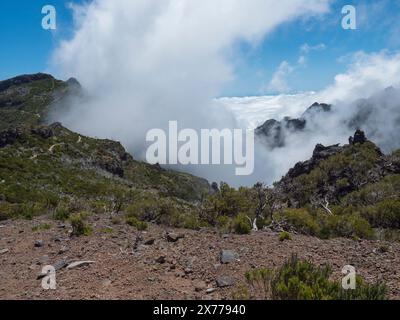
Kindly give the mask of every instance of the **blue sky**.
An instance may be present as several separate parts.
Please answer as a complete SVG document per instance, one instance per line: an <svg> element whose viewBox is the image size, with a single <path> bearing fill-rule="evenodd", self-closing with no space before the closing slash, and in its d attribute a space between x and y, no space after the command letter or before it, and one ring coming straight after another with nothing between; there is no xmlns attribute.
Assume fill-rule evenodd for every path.
<svg viewBox="0 0 400 320"><path fill-rule="evenodd" d="M238 42L233 53L236 77L234 81L224 88L223 96L243 96L276 93L268 85L279 66L284 60L293 69L286 78L289 93L322 89L332 82L335 75L346 70L347 62L346 57L360 50L369 53L383 50L396 51L400 48L400 0L366 0L354 1L333 1L330 13L323 17L292 21L281 26L255 46ZM49 59L53 50L59 41L70 36L73 29L71 13L67 6L69 1L57 0L17 0L13 1L3 0L0 4L0 38L2 43L0 53L0 80L20 74L48 71ZM43 30L41 26L41 8L47 4L55 5L57 12L57 28L56 32ZM348 3L357 7L357 30L342 30L341 25L341 8ZM298 60L303 53L300 48L306 44L310 47L305 63L299 64Z"/></svg>

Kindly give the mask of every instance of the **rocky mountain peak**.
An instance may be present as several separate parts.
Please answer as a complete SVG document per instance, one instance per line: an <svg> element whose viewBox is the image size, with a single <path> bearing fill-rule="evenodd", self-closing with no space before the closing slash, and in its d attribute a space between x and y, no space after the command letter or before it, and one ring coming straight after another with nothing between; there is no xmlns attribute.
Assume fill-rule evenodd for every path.
<svg viewBox="0 0 400 320"><path fill-rule="evenodd" d="M349 138L349 144L352 145L358 144L362 144L368 141L367 139L364 131L358 129L355 133L354 136Z"/></svg>
<svg viewBox="0 0 400 320"><path fill-rule="evenodd" d="M316 102L310 106L305 112L302 117L306 117L311 114L322 112L330 112L332 107L330 104Z"/></svg>
<svg viewBox="0 0 400 320"><path fill-rule="evenodd" d="M285 146L285 141L287 136L293 133L301 132L307 127L307 122L311 120L316 115L322 113L331 111L331 105L328 104L316 102L308 108L303 114L300 118L284 117L282 121L278 121L274 119L271 119L264 122L264 124L257 128L255 131L256 136L270 149L280 148Z"/></svg>

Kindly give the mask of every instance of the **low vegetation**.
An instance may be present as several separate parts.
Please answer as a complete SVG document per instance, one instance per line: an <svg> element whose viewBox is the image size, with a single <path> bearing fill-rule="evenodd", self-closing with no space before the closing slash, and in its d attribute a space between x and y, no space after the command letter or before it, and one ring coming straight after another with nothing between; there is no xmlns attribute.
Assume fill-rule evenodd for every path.
<svg viewBox="0 0 400 320"><path fill-rule="evenodd" d="M84 235L85 236L89 236L92 232L92 228L87 224L86 220L89 214L85 213L78 213L80 214L75 214L70 217L69 220L71 224L72 230L72 235L75 236L80 236Z"/></svg>
<svg viewBox="0 0 400 320"><path fill-rule="evenodd" d="M0 144L0 220L19 218L31 219L40 215L50 215L61 221L76 220L76 216L83 212L120 216L129 224L139 229L150 223L197 230L205 227L218 229L221 233L231 232L245 234L268 227L277 231L296 232L325 239L334 237L399 239L400 216L400 150L386 157L370 140L335 148L333 153L326 157L314 157L304 165L300 164L279 182L272 189L260 183L250 187L233 188L225 183L210 185L203 179L135 161L118 142L84 137L65 128L60 124L45 125L55 97L62 101L70 92L69 84L47 75L36 75L1 83L0 98Z"/></svg>
<svg viewBox="0 0 400 320"><path fill-rule="evenodd" d="M247 286L242 287L235 293L234 297L244 299L254 298L259 299L288 300L384 300L388 299L387 293L388 289L384 283L367 284L361 277L357 276L356 281L356 289L343 290L341 282L332 280L332 271L331 267L327 265L318 267L307 261L298 259L294 254L285 263L282 267L275 271L263 268L259 269L254 269L246 273L245 276Z"/></svg>
<svg viewBox="0 0 400 320"><path fill-rule="evenodd" d="M279 241L283 242L288 240L292 240L292 236L290 235L291 234L285 231L284 231L280 233L279 236Z"/></svg>

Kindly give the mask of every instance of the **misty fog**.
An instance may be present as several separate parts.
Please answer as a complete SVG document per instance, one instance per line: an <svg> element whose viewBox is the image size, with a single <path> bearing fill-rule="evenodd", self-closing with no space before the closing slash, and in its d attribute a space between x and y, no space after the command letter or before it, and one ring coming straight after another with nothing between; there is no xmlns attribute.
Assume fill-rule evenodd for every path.
<svg viewBox="0 0 400 320"><path fill-rule="evenodd" d="M64 79L72 76L78 79L84 89L84 95L67 99L68 106L59 107L51 120L60 121L68 127L83 134L118 140L139 160L144 160L146 148L145 136L149 129L158 128L167 130L168 121L178 121L180 128L204 129L242 128L251 127L248 120L261 124L267 119L261 112L259 118L245 102L241 111L240 100L235 102L235 111L229 105L230 99L216 99L224 86L235 78L235 69L232 60L234 45L241 41L255 46L280 24L299 18L325 14L329 8L330 0L282 0L278 2L261 0L241 1L224 0L217 2L211 0L195 1L170 0L166 1L152 0L98 0L81 6L73 6L75 25L74 36L60 43L53 56L52 68L55 74ZM280 178L294 164L309 157L317 143L329 144L344 143L353 132L346 122L356 113L358 108L373 104L372 110L362 127L370 138L388 151L397 146L399 109L395 102L398 96L396 91L373 94L390 86L399 85L400 56L384 52L369 55L362 53L355 53L346 73L337 75L328 88L312 94L299 94L295 109L290 104L296 95L287 100L282 96L280 108L274 108L274 104L265 104L265 110L274 109L270 114L279 120L285 116L300 116L310 104L311 99L319 102L332 103L335 107L331 116L309 122L305 131L294 135L290 135L284 148L269 150L256 144L255 171L252 176L240 177L234 175L234 166L186 166L177 168L206 178L211 181L225 181L235 186L255 184L258 180L270 184ZM363 104L357 100L374 96ZM262 97L258 104L262 109Z"/></svg>

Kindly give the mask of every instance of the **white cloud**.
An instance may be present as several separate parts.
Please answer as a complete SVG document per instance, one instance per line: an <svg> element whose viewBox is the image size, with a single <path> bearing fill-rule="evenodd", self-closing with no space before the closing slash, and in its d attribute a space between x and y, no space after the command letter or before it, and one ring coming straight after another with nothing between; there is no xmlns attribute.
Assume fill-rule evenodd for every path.
<svg viewBox="0 0 400 320"><path fill-rule="evenodd" d="M237 41L256 43L282 23L301 17L323 14L329 10L330 0L282 0L278 2L271 0L205 0L199 1L177 0L97 0L81 6L73 6L76 27L72 39L62 42L54 54L54 68L61 77L75 76L94 98L76 104L73 109L56 116L72 129L88 134L121 140L139 159L145 152L145 133L152 128L166 128L169 120L177 120L182 127L205 128L232 127L236 125L233 115L215 107L213 98L219 95L221 88L234 76L233 63L229 60L230 52ZM224 179L221 169L215 180Z"/></svg>
<svg viewBox="0 0 400 320"><path fill-rule="evenodd" d="M228 98L220 99L224 106L235 113L236 118L251 128L261 125L265 120L273 118L279 120L286 116L297 117L303 113L308 106L315 102L321 102L333 104L345 102L349 103L358 99L367 98L376 92L391 86L400 87L400 53L389 54L386 50L379 53L368 54L361 52L351 55L345 57L348 62L348 70L344 73L336 75L331 85L324 89L318 92L309 92L289 95L287 94L253 97L237 98Z"/></svg>
<svg viewBox="0 0 400 320"><path fill-rule="evenodd" d="M290 91L291 90L289 86L287 81L287 77L294 71L294 67L291 66L287 61L283 61L279 66L273 75L272 78L267 87L267 90L270 92L282 93L286 93Z"/></svg>
<svg viewBox="0 0 400 320"><path fill-rule="evenodd" d="M313 51L321 51L326 49L326 45L322 43L314 46L312 46L306 43L300 47L300 55L298 59L296 64L292 65L286 60L282 61L274 73L270 81L265 88L262 88L263 93L265 91L271 93L286 94L292 91L289 84L288 84L291 73L292 74L298 69L306 66L309 54Z"/></svg>
<svg viewBox="0 0 400 320"><path fill-rule="evenodd" d="M322 43L319 44L314 46L310 46L309 44L305 43L305 44L301 46L300 51L301 54L298 60L298 64L299 66L303 66L307 63L308 55L313 51L322 51L326 49L326 45Z"/></svg>
<svg viewBox="0 0 400 320"><path fill-rule="evenodd" d="M344 124L360 111L360 106L357 100L373 96L366 105L374 105L373 109L368 111L369 117L362 123L362 129L366 131L368 137L387 152L400 148L400 142L398 138L400 131L400 91L388 94L384 89L391 86L400 89L400 53L391 54L384 51L383 52L370 54L360 53L353 55L347 71L335 77L333 84L320 92L259 97L233 98L225 98L220 100L223 106L233 111L237 118L243 123L252 128L259 126L267 120L273 118L279 120L286 116L299 117L314 101L334 104L334 113L329 117L323 114L318 120L309 122L304 132L288 135L285 148L277 148L264 155L264 165L270 169L265 176L265 181L272 182L277 180L299 161L309 159L317 142L327 145L339 143L347 143L348 136L354 134L353 130Z"/></svg>
<svg viewBox="0 0 400 320"><path fill-rule="evenodd" d="M347 57L349 64L348 70L344 73L336 76L332 85L319 93L320 99L331 103L338 101L349 101L370 96L375 92L386 88L390 86L398 86L400 83L400 53L392 54L386 51L381 51L383 52L368 54L360 51L352 56Z"/></svg>
<svg viewBox="0 0 400 320"><path fill-rule="evenodd" d="M235 97L223 98L218 100L222 105L224 107L233 112L236 118L242 125L242 126L253 129L261 125L268 119L282 120L284 116L299 117L307 107L316 102L318 98L315 92L307 92L303 93L290 95L286 94L265 96L243 97Z"/></svg>
<svg viewBox="0 0 400 320"><path fill-rule="evenodd" d="M314 46L310 46L309 44L305 43L306 44L302 45L300 49L301 53L306 54L308 54L313 51L321 51L326 49L326 45L322 43L319 44Z"/></svg>

